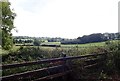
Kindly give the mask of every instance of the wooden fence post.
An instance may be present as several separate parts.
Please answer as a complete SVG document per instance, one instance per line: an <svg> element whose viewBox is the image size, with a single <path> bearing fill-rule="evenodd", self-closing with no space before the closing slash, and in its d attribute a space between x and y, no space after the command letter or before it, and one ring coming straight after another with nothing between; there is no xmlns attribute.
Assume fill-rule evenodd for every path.
<svg viewBox="0 0 120 81"><path fill-rule="evenodd" d="M66 58L66 53L62 52L63 62L63 72L67 71L66 70L66 65L67 67L66 62L66 60L65 56ZM66 77L64 76L62 76L62 79L66 81Z"/></svg>

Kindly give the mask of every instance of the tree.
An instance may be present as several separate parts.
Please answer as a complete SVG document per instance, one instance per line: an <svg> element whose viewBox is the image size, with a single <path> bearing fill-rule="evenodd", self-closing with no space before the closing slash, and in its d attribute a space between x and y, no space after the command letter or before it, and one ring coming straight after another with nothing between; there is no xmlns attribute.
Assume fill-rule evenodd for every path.
<svg viewBox="0 0 120 81"><path fill-rule="evenodd" d="M38 39L34 39L33 45L34 44L36 46L40 46L40 41Z"/></svg>
<svg viewBox="0 0 120 81"><path fill-rule="evenodd" d="M16 15L10 7L11 4L10 3L8 0L2 0L1 2L0 0L0 4L1 10L0 11L2 11L1 20L2 18L2 23L1 27L2 31L2 48L6 50L10 50L8 49L12 48L13 44L13 42L11 30L14 29L14 25L13 20L14 20Z"/></svg>

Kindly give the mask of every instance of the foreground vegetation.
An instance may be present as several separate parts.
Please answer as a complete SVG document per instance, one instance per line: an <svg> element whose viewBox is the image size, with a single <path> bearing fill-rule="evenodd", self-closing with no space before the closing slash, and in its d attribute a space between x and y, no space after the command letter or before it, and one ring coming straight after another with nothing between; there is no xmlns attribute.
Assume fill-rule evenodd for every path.
<svg viewBox="0 0 120 81"><path fill-rule="evenodd" d="M74 45L70 49L70 46L67 47L63 45L62 47L38 47L40 46L36 47L32 46L33 47L24 47L22 46L14 50L17 50L15 51L11 51L7 53L9 54L3 54L2 57L2 64L5 65L3 64L19 63L31 61L35 61L43 59L52 58L62 57L63 52L64 53L68 56L74 56L86 54L91 53L89 54L94 53L98 53L107 51L109 51L107 52L112 51L112 53L109 53L107 56L106 62L105 66L100 66L104 68L102 71L98 72L94 71L94 73L98 75L100 77L105 79L108 78L112 78L113 74L116 74L118 76L120 72L119 73L120 69L120 42L113 42L115 41L111 42L110 41L106 42L104 47L100 45L101 46L94 46L90 47L89 48L89 45L91 46L91 44L85 44L85 45L82 49L82 47L83 45L77 47ZM3 71L3 75L8 75L10 74L22 72L35 69L42 68L46 66L49 66L47 65L35 65L37 66L27 67L20 68L5 70ZM79 63L77 61L76 63L76 67L78 68L79 67ZM79 72L80 71L77 71L76 75L73 76L77 76L80 75ZM97 43L93 43L94 45L99 44ZM103 43L102 43L100 44L105 44ZM85 47L86 46L88 46L88 47ZM78 70L80 69L75 69Z"/></svg>

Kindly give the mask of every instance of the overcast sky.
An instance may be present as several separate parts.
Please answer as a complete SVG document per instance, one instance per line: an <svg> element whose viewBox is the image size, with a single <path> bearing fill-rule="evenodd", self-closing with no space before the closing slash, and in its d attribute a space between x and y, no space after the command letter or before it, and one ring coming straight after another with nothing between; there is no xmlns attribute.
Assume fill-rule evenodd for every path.
<svg viewBox="0 0 120 81"><path fill-rule="evenodd" d="M13 35L16 36L27 36L46 37L55 37L72 38L76 38L83 35L86 35L94 33L103 33L108 32L113 33L118 32L118 1L120 0L8 0L11 2L12 8L13 8L17 15L15 20L14 23L15 26L18 31L18 33L14 31L13 30Z"/></svg>

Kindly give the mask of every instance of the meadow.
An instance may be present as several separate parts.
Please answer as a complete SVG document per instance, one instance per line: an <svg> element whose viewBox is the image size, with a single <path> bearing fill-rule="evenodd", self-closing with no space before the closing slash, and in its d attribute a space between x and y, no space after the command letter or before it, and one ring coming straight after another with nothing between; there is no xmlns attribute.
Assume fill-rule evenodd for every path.
<svg viewBox="0 0 120 81"><path fill-rule="evenodd" d="M42 43L41 45L45 44L46 45L60 45L60 47L52 47L42 46L38 46L42 49L49 50L62 49L80 49L78 50L82 49L86 49L84 48L88 49L86 48L97 47L104 47L105 46L105 42L92 43L82 44L62 44L59 42L45 42L47 43ZM18 50L21 46L18 46L14 45L12 49L8 51L9 50L2 50L2 48L0 48L0 55L5 54L10 54L8 53L12 51L13 52L14 52ZM25 47L39 47L37 46L22 46Z"/></svg>

